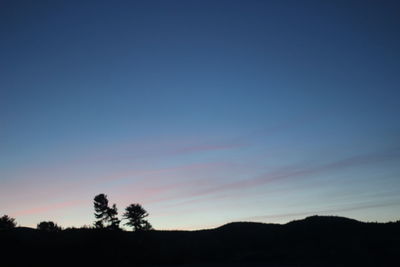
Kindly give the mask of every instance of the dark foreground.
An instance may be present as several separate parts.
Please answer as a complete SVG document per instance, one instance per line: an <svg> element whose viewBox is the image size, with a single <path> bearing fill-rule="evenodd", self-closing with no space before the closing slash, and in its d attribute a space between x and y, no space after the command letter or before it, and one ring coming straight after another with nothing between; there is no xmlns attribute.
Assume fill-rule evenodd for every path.
<svg viewBox="0 0 400 267"><path fill-rule="evenodd" d="M88 229L72 229L54 233L44 232L28 228L20 228L0 231L0 266L147 266L217 267L240 266L258 267L263 266L277 267L296 266L398 266L400 251L400 223L364 223L345 218L312 216L304 220L292 222L284 225L253 223L232 223L212 230L192 231L155 231L136 233L131 232Z"/></svg>

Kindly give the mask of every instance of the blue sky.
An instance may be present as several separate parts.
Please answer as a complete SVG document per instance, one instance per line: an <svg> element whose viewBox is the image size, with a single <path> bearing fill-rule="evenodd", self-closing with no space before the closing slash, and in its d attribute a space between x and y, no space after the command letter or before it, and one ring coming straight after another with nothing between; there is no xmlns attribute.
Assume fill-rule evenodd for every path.
<svg viewBox="0 0 400 267"><path fill-rule="evenodd" d="M400 38L398 34L400 5L395 1L61 1L1 1L0 7L0 212L14 216L21 225L34 226L41 220L53 220L64 226L89 224L93 222L92 200L95 194L106 193L121 211L130 203L141 202L151 215L149 219L157 229L194 229L216 226L230 221L253 220L268 222L284 222L314 214L331 214L375 221L398 220L400 210L400 143L399 102Z"/></svg>

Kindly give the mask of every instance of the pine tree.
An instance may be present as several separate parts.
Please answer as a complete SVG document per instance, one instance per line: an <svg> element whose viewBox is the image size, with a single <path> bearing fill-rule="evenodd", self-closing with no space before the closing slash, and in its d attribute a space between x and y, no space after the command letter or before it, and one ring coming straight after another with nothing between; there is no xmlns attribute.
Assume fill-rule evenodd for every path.
<svg viewBox="0 0 400 267"><path fill-rule="evenodd" d="M110 208L108 205L108 202L107 195L103 194L98 194L100 195L95 196L94 201L95 217L97 220L93 225L97 228L120 229L119 228L120 221L117 216L118 214L117 208L115 204Z"/></svg>
<svg viewBox="0 0 400 267"><path fill-rule="evenodd" d="M124 225L132 226L134 231L144 231L151 230L153 229L151 225L145 218L149 215L143 207L139 204L131 204L125 209L125 213L123 214L123 218L128 220L128 222Z"/></svg>

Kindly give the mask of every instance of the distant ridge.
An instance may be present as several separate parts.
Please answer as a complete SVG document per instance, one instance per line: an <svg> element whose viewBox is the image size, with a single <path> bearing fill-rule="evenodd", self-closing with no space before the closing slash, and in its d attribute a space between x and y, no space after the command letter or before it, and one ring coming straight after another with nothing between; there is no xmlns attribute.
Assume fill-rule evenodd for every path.
<svg viewBox="0 0 400 267"><path fill-rule="evenodd" d="M295 220L289 222L284 224L270 223L254 222L248 221L244 221L234 222L228 223L214 229L223 229L230 228L228 229L243 228L248 228L255 227L259 228L266 227L275 227L287 225L306 224L326 224L351 223L355 224L360 223L368 223L345 217L337 216L329 216L313 215L303 219Z"/></svg>
<svg viewBox="0 0 400 267"><path fill-rule="evenodd" d="M213 229L227 229L244 228L242 227L250 228L254 227L255 228L259 228L273 226L280 226L280 224L275 224L256 222L241 221L237 222L234 222L228 223Z"/></svg>
<svg viewBox="0 0 400 267"><path fill-rule="evenodd" d="M71 229L50 233L24 227L0 231L0 252L3 266L161 266L189 265L205 266L214 262L218 266L234 266L238 264L245 266L255 263L259 266L364 266L396 266L400 252L400 222L382 223L369 223L338 216L312 216L301 220L297 220L284 224L272 224L253 222L232 222L213 229L193 231L164 231L132 232L91 229ZM16 251L24 257L14 257Z"/></svg>
<svg viewBox="0 0 400 267"><path fill-rule="evenodd" d="M307 223L365 223L354 219L338 216L328 216L314 215L304 218L305 219L296 220L286 223L288 224Z"/></svg>

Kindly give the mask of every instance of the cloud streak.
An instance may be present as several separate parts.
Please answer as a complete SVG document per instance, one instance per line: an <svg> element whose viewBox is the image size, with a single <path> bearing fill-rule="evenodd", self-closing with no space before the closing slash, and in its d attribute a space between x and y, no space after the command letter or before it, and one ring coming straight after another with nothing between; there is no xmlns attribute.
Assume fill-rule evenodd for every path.
<svg viewBox="0 0 400 267"><path fill-rule="evenodd" d="M301 212L294 212L279 214L272 214L268 215L256 216L242 218L242 220L255 220L260 221L260 220L264 221L270 219L278 219L285 218L300 217L305 216L327 214L331 215L337 213L366 209L382 207L396 206L400 206L400 202L398 201L389 201L378 203L373 203L369 202L365 203L361 203L340 208L326 209L319 209L311 211Z"/></svg>
<svg viewBox="0 0 400 267"><path fill-rule="evenodd" d="M354 167L378 164L400 159L400 149L396 148L388 150L338 159L327 163L309 166L288 165L275 171L268 172L251 178L238 180L233 182L223 182L227 179L210 179L206 174L218 170L224 172L224 175L237 174L232 170L233 164L224 162L195 163L177 166L144 170L130 170L118 172L98 178L92 178L81 181L71 181L61 188L45 189L52 194L57 194L63 190L73 190L78 187L80 191L93 187L93 184L101 185L105 188L113 188L114 182L127 180L128 184L124 182L122 186L118 183L114 184L119 190L113 202L126 202L130 201L143 203L147 205L165 204L166 209L186 205L192 205L198 202L212 199L217 200L228 199L232 193L262 186L270 183L299 178L306 178L314 175L338 171ZM84 201L70 201L35 207L30 209L20 210L10 213L13 216L23 216L35 214L47 213L56 210L64 209L85 204L90 205ZM188 147L178 153L191 153L191 151L211 151L229 149L239 147L241 145L233 145L209 146L200 146ZM320 213L339 212L345 209L331 209L329 210L319 210ZM163 180L158 178L173 176L177 179L173 182L169 179ZM199 173L203 173L200 178L193 179L192 173ZM296 214L282 214L280 216L296 216ZM189 175L188 179L182 178ZM130 178L134 179L129 183ZM45 197L50 198L49 194Z"/></svg>
<svg viewBox="0 0 400 267"><path fill-rule="evenodd" d="M28 215L46 213L51 211L63 209L80 205L84 203L86 201L80 200L76 200L72 201L68 201L56 203L49 205L45 205L32 208L23 210L21 210L11 213L11 216L16 216L14 217L20 216L24 216Z"/></svg>
<svg viewBox="0 0 400 267"><path fill-rule="evenodd" d="M241 180L229 183L225 183L217 185L207 184L200 189L196 187L190 188L182 195L178 195L165 197L161 197L153 201L165 201L183 198L203 197L224 192L229 192L262 186L269 183L302 177L307 177L318 174L323 173L338 171L348 168L366 165L371 165L394 160L400 159L400 149L392 149L386 151L355 156L343 159L341 159L328 163L310 167L287 166L279 171L271 172L253 178ZM190 184L177 184L175 188L184 187L188 187Z"/></svg>

